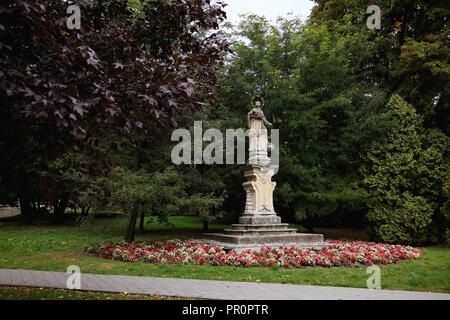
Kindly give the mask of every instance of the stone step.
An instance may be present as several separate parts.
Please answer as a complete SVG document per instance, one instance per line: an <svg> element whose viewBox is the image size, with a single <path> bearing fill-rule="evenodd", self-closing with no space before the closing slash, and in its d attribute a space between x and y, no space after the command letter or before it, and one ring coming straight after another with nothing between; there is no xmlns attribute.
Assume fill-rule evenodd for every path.
<svg viewBox="0 0 450 320"><path fill-rule="evenodd" d="M259 228L261 229L242 230L230 229L225 229L225 234L235 235L252 236L256 236L263 235L261 236L270 235L286 235L295 234L297 233L297 229L286 229L288 228L280 229L263 229Z"/></svg>
<svg viewBox="0 0 450 320"><path fill-rule="evenodd" d="M281 223L279 224L233 224L232 227L233 230L251 230L260 229L264 230L275 229L287 229L289 224L285 223Z"/></svg>
<svg viewBox="0 0 450 320"><path fill-rule="evenodd" d="M280 224L282 219L278 216L274 214L269 214L271 215L244 215L239 218L239 224Z"/></svg>
<svg viewBox="0 0 450 320"><path fill-rule="evenodd" d="M227 243L241 245L249 244L262 245L272 243L286 244L299 243L305 243L313 245L315 243L323 243L324 239L323 234L291 233L293 234L281 235L252 235L254 236L246 235L222 234L203 234L206 239L216 241L223 243Z"/></svg>

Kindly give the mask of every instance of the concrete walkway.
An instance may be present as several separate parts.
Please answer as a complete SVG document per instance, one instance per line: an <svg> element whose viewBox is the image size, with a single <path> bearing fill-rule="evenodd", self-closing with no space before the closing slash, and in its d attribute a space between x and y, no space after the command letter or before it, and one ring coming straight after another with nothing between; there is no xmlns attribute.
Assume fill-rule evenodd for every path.
<svg viewBox="0 0 450 320"><path fill-rule="evenodd" d="M109 292L122 292L126 291L131 294L143 294L225 300L450 300L450 294L431 293L391 290L376 290L349 288L262 283L181 279L127 276L82 274L80 276L81 290ZM70 274L58 272L0 269L0 285L55 288L67 289L67 280Z"/></svg>
<svg viewBox="0 0 450 320"><path fill-rule="evenodd" d="M19 215L20 213L20 208L2 209L4 208L0 209L0 218L5 218Z"/></svg>

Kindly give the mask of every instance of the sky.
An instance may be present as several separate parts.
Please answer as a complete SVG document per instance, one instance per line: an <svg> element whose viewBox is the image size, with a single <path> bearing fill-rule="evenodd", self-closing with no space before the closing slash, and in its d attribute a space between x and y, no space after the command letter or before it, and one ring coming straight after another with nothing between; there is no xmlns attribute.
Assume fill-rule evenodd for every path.
<svg viewBox="0 0 450 320"><path fill-rule="evenodd" d="M228 21L236 25L240 20L238 14L246 14L251 13L264 16L273 22L275 22L278 16L285 16L291 11L295 16L300 15L303 22L308 17L314 4L314 2L310 0L225 0L223 1L229 5L224 9L227 13Z"/></svg>

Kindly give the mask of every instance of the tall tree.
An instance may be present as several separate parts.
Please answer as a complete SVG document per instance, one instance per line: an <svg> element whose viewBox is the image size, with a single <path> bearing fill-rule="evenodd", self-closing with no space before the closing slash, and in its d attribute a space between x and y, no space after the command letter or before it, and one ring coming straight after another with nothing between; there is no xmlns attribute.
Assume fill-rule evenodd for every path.
<svg viewBox="0 0 450 320"><path fill-rule="evenodd" d="M365 194L358 186L360 179L357 173L360 162L360 153L365 151L378 133L383 131L383 126L377 121L380 110L384 106L385 96L383 91L359 82L352 72L352 59L355 53L366 49L366 42L351 25L342 27L345 36L338 32L332 32L324 26L303 25L297 18L279 19L276 26L270 25L265 18L248 16L240 24L236 33L237 39L233 43L234 55L230 60L230 65L222 77L221 103L236 108L235 117L244 119L241 127L245 127L245 115L248 111L249 102L254 95L262 95L265 100L264 112L275 128L280 129L280 170L275 178L277 182L275 193L276 210L287 220L297 219L311 227L312 218L342 211L355 213L365 207Z"/></svg>
<svg viewBox="0 0 450 320"><path fill-rule="evenodd" d="M391 124L386 138L375 142L367 156L367 164L361 168L364 176L364 183L370 195L369 210L367 217L370 223L370 232L372 236L380 240L391 243L422 243L439 240L436 221L439 220L439 209L443 201L441 192L445 175L447 154L449 139L438 130L425 131L423 127L423 120L416 112L414 108L397 95L393 95L387 106L388 110L385 115Z"/></svg>
<svg viewBox="0 0 450 320"><path fill-rule="evenodd" d="M359 0L314 0L318 4L312 8L311 21L314 25L325 25L332 30L344 25L351 24L359 29L360 34L366 37L373 44L358 55L358 64L354 66L358 69L363 80L388 87L392 93L398 93L414 106L419 113L424 116L424 126L429 127L437 127L448 134L448 119L450 102L449 69L450 50L448 40L449 27L448 18L450 11L447 0L379 0L375 1ZM369 30L366 25L369 15L366 9L371 5L376 5L380 7L381 13L381 29Z"/></svg>
<svg viewBox="0 0 450 320"><path fill-rule="evenodd" d="M2 183L15 192L20 199L23 211L28 212L34 201L29 195L42 193L42 189L57 189L58 181L42 187L40 170L47 170L48 163L77 146L89 154L90 146L82 140L102 136L113 142L121 136L141 130L149 134L157 134L177 125L177 119L185 112L194 112L206 101L213 101L217 68L222 62L222 52L227 50L227 43L220 33L211 32L204 36L205 32L218 29L220 23L225 17L222 4L204 0L186 1L141 1L138 10L125 0L89 1L36 1L8 0L0 5L0 49L2 57L0 62L1 140L1 171ZM66 26L66 9L71 4L77 4L82 10L81 30L69 30ZM93 162L99 164L101 159L92 157Z"/></svg>

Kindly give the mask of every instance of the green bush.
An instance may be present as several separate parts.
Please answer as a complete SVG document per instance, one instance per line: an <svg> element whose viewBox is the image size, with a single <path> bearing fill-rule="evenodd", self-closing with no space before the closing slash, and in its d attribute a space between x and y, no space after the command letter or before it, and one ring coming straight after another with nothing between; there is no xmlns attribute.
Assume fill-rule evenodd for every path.
<svg viewBox="0 0 450 320"><path fill-rule="evenodd" d="M446 178L443 187L443 195L445 199L444 203L440 209L441 213L445 218L445 240L449 245L450 243L450 228L449 230L450 222L450 165L448 166L447 167Z"/></svg>
<svg viewBox="0 0 450 320"><path fill-rule="evenodd" d="M440 226L442 215L439 209L442 201L441 192L445 176L445 154L448 147L448 137L437 129L425 131L423 127L422 120L413 107L397 95L393 95L387 106L386 118L390 121L390 128L384 140L374 143L366 158L366 163L361 169L364 178L363 182L369 194L370 199L367 220L369 224L368 232L375 239L391 243L416 243L437 242L445 232Z"/></svg>

